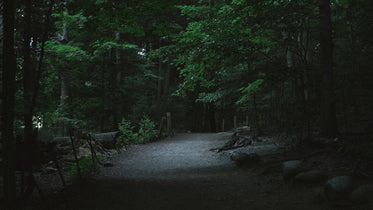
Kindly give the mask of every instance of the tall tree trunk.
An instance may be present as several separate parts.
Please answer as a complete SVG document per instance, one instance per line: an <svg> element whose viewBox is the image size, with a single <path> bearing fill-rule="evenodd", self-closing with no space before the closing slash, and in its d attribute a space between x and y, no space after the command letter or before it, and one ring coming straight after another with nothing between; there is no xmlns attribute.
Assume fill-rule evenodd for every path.
<svg viewBox="0 0 373 210"><path fill-rule="evenodd" d="M66 106L68 105L67 101L69 94L68 89L68 77L67 79L68 71L65 67L60 73L60 105L62 109L62 113L63 115L65 114ZM60 38L60 42L66 44L68 43L68 31L66 22L63 23L64 28L63 26L62 36ZM64 136L66 132L66 126L64 121L62 121L61 124L61 132L62 136ZM66 8L67 2L64 2L65 8L64 14L67 15L68 13L67 6Z"/></svg>
<svg viewBox="0 0 373 210"><path fill-rule="evenodd" d="M216 132L216 128L215 113L215 105L213 103L209 103L208 106L208 111L210 128L210 132Z"/></svg>
<svg viewBox="0 0 373 210"><path fill-rule="evenodd" d="M14 33L15 11L15 0L4 0L3 7L3 64L2 87L2 103L1 134L3 158L3 176L4 188L3 186L6 209L15 209L16 192L15 173L15 167L14 163L15 159L15 147L13 131L14 131L14 116L15 94L15 83L16 63L16 59L14 49Z"/></svg>
<svg viewBox="0 0 373 210"><path fill-rule="evenodd" d="M171 68L170 64L165 64L167 65L165 74L164 81L163 94L161 98L161 116L165 114L167 110L167 109L169 94L170 78L170 74Z"/></svg>
<svg viewBox="0 0 373 210"><path fill-rule="evenodd" d="M35 83L35 68L32 61L31 54L31 36L32 16L31 18L32 10L32 0L25 0L25 9L24 18L25 22L24 29L23 56L24 60L23 67L23 83L24 115L24 143L26 148L23 152L24 157L22 164L24 168L21 168L27 172L27 180L31 181L27 185L27 190L24 192L21 192L23 197L25 192L33 193L34 188L33 165L35 157L35 143L36 137L33 131L33 123L32 121L34 105L33 102L33 94ZM33 41L36 42L36 40Z"/></svg>
<svg viewBox="0 0 373 210"><path fill-rule="evenodd" d="M161 77L162 73L162 61L163 60L159 59L158 64L158 71L157 88L157 110L159 115L158 118L159 116L160 120L163 115L163 113L161 113L161 101L162 85L162 81Z"/></svg>
<svg viewBox="0 0 373 210"><path fill-rule="evenodd" d="M319 0L320 30L320 51L321 49L320 67L322 80L321 91L322 93L320 114L320 134L325 137L335 137L337 134L337 128L335 108L334 91L333 63L333 51L332 34L331 17L330 4L330 0Z"/></svg>
<svg viewBox="0 0 373 210"><path fill-rule="evenodd" d="M256 95L255 93L253 96L254 115L255 117L256 133L257 131L256 135L258 135L258 136L262 134L262 133L259 120L259 113L257 108Z"/></svg>
<svg viewBox="0 0 373 210"><path fill-rule="evenodd" d="M120 83L121 79L121 73L120 60L121 58L120 53L120 49L118 46L115 50L114 64L112 74L112 79L111 83L112 87L112 115L113 119L112 124L112 129L114 130L118 130L118 123L119 123L117 107L117 101L120 97L119 92ZM118 44L119 44L120 40L120 34L116 30L115 35L115 39Z"/></svg>
<svg viewBox="0 0 373 210"><path fill-rule="evenodd" d="M67 73L65 69L60 72L60 78L61 82L60 87L60 105L62 110L62 114L65 115L66 107L68 105L67 101L68 97L68 84L66 76ZM62 136L64 136L66 132L66 126L63 120L61 123L61 132Z"/></svg>
<svg viewBox="0 0 373 210"><path fill-rule="evenodd" d="M105 108L105 99L106 95L105 86L105 77L106 61L106 57L104 54L103 58L103 62L101 68L101 103L101 113L100 122L101 132L102 134L105 130L105 115L106 117Z"/></svg>
<svg viewBox="0 0 373 210"><path fill-rule="evenodd" d="M25 0L25 5L24 22L25 20L24 29L23 55L24 60L23 65L23 86L24 92L23 90L24 108L24 127L25 125L24 135L25 141L28 142L32 135L32 109L31 105L32 105L33 88L35 71L31 59L31 52L30 48L31 38L31 5L31 0Z"/></svg>
<svg viewBox="0 0 373 210"><path fill-rule="evenodd" d="M158 63L158 72L157 77L158 75L157 84L157 108L158 118L161 119L163 115L163 113L161 113L161 107L162 85L162 78L161 80L162 74L162 58L159 58ZM162 46L162 40L163 39L159 38L159 46L157 47L161 48Z"/></svg>

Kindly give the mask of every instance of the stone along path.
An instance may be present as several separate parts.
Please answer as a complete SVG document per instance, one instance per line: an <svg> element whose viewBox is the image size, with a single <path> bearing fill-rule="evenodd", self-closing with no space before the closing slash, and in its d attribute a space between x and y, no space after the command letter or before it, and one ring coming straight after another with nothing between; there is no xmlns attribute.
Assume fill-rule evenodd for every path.
<svg viewBox="0 0 373 210"><path fill-rule="evenodd" d="M180 134L175 137L143 145L135 145L114 157L114 167L102 168L100 174L88 181L70 188L59 203L49 204L47 208L60 209L153 209L242 209L331 209L314 197L315 192L308 188L294 189L283 184L281 176L257 176L252 171L237 168L226 153L218 153L209 150L213 148L222 147L232 133L204 134L197 134Z"/></svg>

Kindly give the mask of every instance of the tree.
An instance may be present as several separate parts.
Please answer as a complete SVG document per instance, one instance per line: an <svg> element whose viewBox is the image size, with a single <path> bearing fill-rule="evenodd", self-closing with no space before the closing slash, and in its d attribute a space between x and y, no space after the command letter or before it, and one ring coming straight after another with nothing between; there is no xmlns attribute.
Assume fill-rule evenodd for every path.
<svg viewBox="0 0 373 210"><path fill-rule="evenodd" d="M16 58L14 48L14 37L15 15L15 1L11 0L5 0L3 7L3 63L2 88L2 104L1 133L3 158L3 171L4 193L7 209L15 209L16 192L15 175L15 143L13 131L14 131L14 116L15 94L15 84L16 62Z"/></svg>
<svg viewBox="0 0 373 210"><path fill-rule="evenodd" d="M320 131L322 136L329 137L335 137L337 134L337 126L335 109L334 90L333 62L333 51L332 32L332 28L330 6L330 0L319 0L320 26L320 68L322 80L321 91L322 91L321 104L321 115L320 119L321 129Z"/></svg>

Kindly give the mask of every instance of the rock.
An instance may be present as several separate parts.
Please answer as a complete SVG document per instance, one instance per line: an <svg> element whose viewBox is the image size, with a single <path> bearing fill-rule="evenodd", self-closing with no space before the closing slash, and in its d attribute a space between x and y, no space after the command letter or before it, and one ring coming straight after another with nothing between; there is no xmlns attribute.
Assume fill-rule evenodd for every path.
<svg viewBox="0 0 373 210"><path fill-rule="evenodd" d="M38 130L37 135L37 142L43 142L45 143L52 142L54 138L53 134L48 130L44 128L42 128Z"/></svg>
<svg viewBox="0 0 373 210"><path fill-rule="evenodd" d="M365 203L369 202L373 200L373 184L369 184L367 185L363 185L357 188L350 193L350 200L357 203Z"/></svg>
<svg viewBox="0 0 373 210"><path fill-rule="evenodd" d="M57 171L57 169L52 167L46 167L42 170L43 174L50 174L58 172Z"/></svg>
<svg viewBox="0 0 373 210"><path fill-rule="evenodd" d="M113 167L113 163L109 162L105 162L107 163L103 163L103 166L106 167Z"/></svg>
<svg viewBox="0 0 373 210"><path fill-rule="evenodd" d="M321 138L316 138L311 140L312 144L314 144L314 145L319 147L323 147L337 143L340 140L337 138L327 138L319 137Z"/></svg>
<svg viewBox="0 0 373 210"><path fill-rule="evenodd" d="M111 132L96 134L93 136L95 140L96 140L101 143L103 147L107 149L111 149L115 148L116 139L118 139L120 137L121 133L120 131L114 131L116 132Z"/></svg>
<svg viewBox="0 0 373 210"><path fill-rule="evenodd" d="M252 144L252 140L250 138L246 137L244 137L238 136L238 140L234 143L233 147L236 146L243 146L250 145Z"/></svg>
<svg viewBox="0 0 373 210"><path fill-rule="evenodd" d="M91 150L88 148L84 147L80 147L79 146L78 151L79 156L90 156L91 154Z"/></svg>
<svg viewBox="0 0 373 210"><path fill-rule="evenodd" d="M349 193L351 190L353 185L352 184L352 179L348 176L337 176L327 181L326 184L324 191L327 199L330 201L344 200L344 199L348 198Z"/></svg>
<svg viewBox="0 0 373 210"><path fill-rule="evenodd" d="M313 170L309 171L300 173L295 176L295 181L299 183L316 183L322 181L325 177L325 176L321 171L317 170Z"/></svg>
<svg viewBox="0 0 373 210"><path fill-rule="evenodd" d="M282 171L284 179L288 179L295 176L300 170L301 164L302 166L302 161L300 160L294 160L290 161L287 161L282 163Z"/></svg>
<svg viewBox="0 0 373 210"><path fill-rule="evenodd" d="M248 167L252 166L260 161L261 159L256 153L246 154L248 153L237 152L233 152L231 155L231 160L235 161L236 165L242 167Z"/></svg>
<svg viewBox="0 0 373 210"><path fill-rule="evenodd" d="M243 136L247 135L246 136L250 135L250 127L246 126L242 126L242 127L237 128L234 135L239 135Z"/></svg>

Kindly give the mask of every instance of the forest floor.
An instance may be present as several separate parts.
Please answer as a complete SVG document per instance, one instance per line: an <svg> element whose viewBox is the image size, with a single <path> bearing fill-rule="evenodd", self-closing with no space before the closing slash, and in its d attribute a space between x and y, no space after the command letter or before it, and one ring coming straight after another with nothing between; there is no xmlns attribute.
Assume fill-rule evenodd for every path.
<svg viewBox="0 0 373 210"><path fill-rule="evenodd" d="M258 209L279 210L284 209L288 210L335 209L373 209L371 206L330 205L323 197L323 183L304 186L297 186L284 182L280 167L283 157L289 157L280 143L264 142L260 145L252 145L237 150L249 150L263 156L267 155L275 167L271 167L271 164L258 166L254 168L238 168L230 158L231 151L216 152L215 148L222 147L231 137L233 133L225 133L197 133L179 134L174 137L147 144L130 146L128 150L115 155L113 159L113 167L102 167L100 172L87 180L78 184L73 184L62 193L52 194L43 202L32 202L24 209L87 209L91 210L98 209L110 210L115 209L179 209ZM313 160L313 164L322 164L326 159L320 158Z"/></svg>

